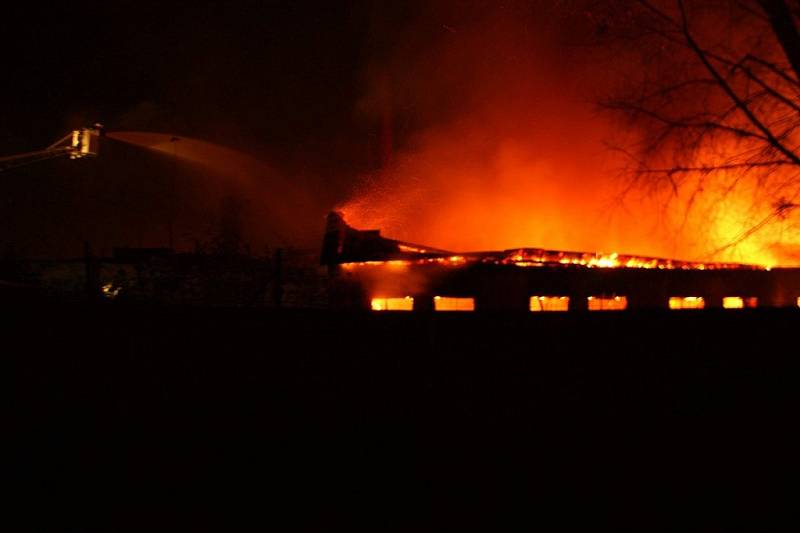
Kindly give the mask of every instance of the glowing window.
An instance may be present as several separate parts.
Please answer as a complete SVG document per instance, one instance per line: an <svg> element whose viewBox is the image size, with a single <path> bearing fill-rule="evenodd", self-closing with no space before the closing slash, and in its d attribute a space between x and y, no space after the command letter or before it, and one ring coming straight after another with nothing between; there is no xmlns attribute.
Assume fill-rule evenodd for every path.
<svg viewBox="0 0 800 533"><path fill-rule="evenodd" d="M669 308L674 310L693 309L703 309L705 306L705 301L703 297L669 297Z"/></svg>
<svg viewBox="0 0 800 533"><path fill-rule="evenodd" d="M374 311L413 311L413 298L409 296L404 297L389 297L373 298L371 301L371 309Z"/></svg>
<svg viewBox="0 0 800 533"><path fill-rule="evenodd" d="M754 297L737 297L732 296L728 297L723 297L723 307L726 309L732 309L753 308L757 307L758 298Z"/></svg>
<svg viewBox="0 0 800 533"><path fill-rule="evenodd" d="M599 296L588 297L588 309L591 311L604 311L625 310L627 307L627 296L615 296L611 297Z"/></svg>
<svg viewBox="0 0 800 533"><path fill-rule="evenodd" d="M740 297L723 297L723 308L728 309L740 309L744 308L744 299Z"/></svg>
<svg viewBox="0 0 800 533"><path fill-rule="evenodd" d="M530 311L534 312L545 311L567 311L569 307L569 297L563 296L532 296L530 299Z"/></svg>
<svg viewBox="0 0 800 533"><path fill-rule="evenodd" d="M450 297L434 296L434 307L436 311L474 311L475 308L474 303L474 298L464 297Z"/></svg>

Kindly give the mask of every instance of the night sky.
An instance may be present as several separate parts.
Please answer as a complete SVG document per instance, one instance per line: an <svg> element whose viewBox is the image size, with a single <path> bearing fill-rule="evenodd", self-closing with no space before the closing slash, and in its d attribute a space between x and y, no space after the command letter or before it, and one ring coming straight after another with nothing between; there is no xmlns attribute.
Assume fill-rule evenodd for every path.
<svg viewBox="0 0 800 533"><path fill-rule="evenodd" d="M190 2L173 4L123 1L45 4L16 4L4 9L1 36L4 52L4 94L0 127L0 156L42 148L72 129L100 122L110 131L153 131L206 140L240 150L267 162L287 183L300 174L320 189L312 217L346 195L356 176L381 166L381 120L359 110L359 103L368 89L368 64L390 47L392 26L402 27L412 15L413 4L388 8L381 2ZM61 164L47 164L5 174L6 180L26 181L24 199L18 183L5 182L5 209L22 247L26 249L25 222L14 214L34 219L81 219L84 226L90 224L82 204L50 205L46 212L29 200L53 194L53 186L30 176L72 173ZM144 166L140 173L169 174L172 166L126 158L117 167Z"/></svg>
<svg viewBox="0 0 800 533"><path fill-rule="evenodd" d="M487 56L496 61L539 52L518 42L513 50L496 39L500 24L497 13L526 27L526 32L540 31L541 22L570 11L570 2L535 1L393 2L354 0L343 2L268 1L208 2L85 2L73 4L16 3L4 9L1 37L4 53L5 94L0 132L0 152L6 154L45 145L66 130L101 121L110 131L133 130L169 132L208 140L281 159L305 157L309 146L326 166L347 160L359 170L380 165L381 112L371 111L369 100L381 75L395 88L407 81L405 68L421 61L445 41L479 25ZM436 92L447 94L423 111L425 91L419 89L413 99L402 97L393 110L395 143L402 144L405 135L430 124L458 102L466 88L462 80L444 77L445 81L458 83ZM459 65L441 64L435 70L452 71L478 69L483 58L465 55Z"/></svg>
<svg viewBox="0 0 800 533"><path fill-rule="evenodd" d="M370 39L370 29L375 7L369 2L187 2L178 4L122 1L112 2L57 3L52 5L19 3L4 9L2 37L6 78L1 137L4 151L32 148L48 141L66 129L101 121L111 130L136 129L176 132L230 144L287 148L299 142L325 142L354 128L353 108L363 82L363 68Z"/></svg>

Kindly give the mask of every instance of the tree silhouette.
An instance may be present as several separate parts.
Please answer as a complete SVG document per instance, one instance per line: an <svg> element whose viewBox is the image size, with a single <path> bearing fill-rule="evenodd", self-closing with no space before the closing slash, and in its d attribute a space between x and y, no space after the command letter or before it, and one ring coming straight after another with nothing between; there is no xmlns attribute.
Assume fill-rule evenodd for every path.
<svg viewBox="0 0 800 533"><path fill-rule="evenodd" d="M800 2L790 4L783 0L632 0L603 6L598 4L592 12L598 34L613 48L635 58L628 74L601 103L604 107L618 113L637 128L638 135L614 147L627 155L628 189L667 192L673 198L681 197L687 214L703 194L747 194L758 214L740 233L711 253L718 254L742 242L771 222L790 217L800 201L800 36L797 24Z"/></svg>

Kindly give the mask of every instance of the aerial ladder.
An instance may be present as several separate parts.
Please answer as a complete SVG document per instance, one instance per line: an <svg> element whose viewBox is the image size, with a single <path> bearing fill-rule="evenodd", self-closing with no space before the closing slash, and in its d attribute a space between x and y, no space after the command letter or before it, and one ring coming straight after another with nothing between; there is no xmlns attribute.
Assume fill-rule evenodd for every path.
<svg viewBox="0 0 800 533"><path fill-rule="evenodd" d="M92 127L74 130L49 146L42 150L0 157L0 172L19 167L43 161L64 157L71 159L77 159L96 156L98 152L99 138L102 134L102 126L97 124Z"/></svg>

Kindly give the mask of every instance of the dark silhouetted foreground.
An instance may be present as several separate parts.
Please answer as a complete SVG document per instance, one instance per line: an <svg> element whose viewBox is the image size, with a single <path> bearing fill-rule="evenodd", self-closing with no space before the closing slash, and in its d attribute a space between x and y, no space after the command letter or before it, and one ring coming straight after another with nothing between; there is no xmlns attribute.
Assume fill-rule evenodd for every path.
<svg viewBox="0 0 800 533"><path fill-rule="evenodd" d="M528 315L383 315L252 310L140 308L117 306L63 306L7 308L3 326L3 353L13 372L10 470L14 509L22 509L27 529L68 531L169 530L379 531L504 530L566 530L577 524L644 531L676 528L707 531L789 524L796 494L797 447L790 439L798 414L797 310L776 311Z"/></svg>

